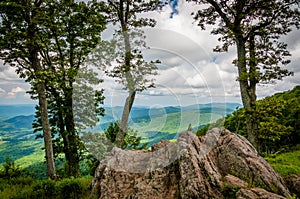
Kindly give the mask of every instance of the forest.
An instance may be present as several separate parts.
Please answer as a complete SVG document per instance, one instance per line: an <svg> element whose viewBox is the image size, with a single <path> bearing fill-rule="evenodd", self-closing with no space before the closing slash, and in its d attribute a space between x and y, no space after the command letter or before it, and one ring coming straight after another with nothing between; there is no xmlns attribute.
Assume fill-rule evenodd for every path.
<svg viewBox="0 0 300 199"><path fill-rule="evenodd" d="M151 137L151 128L141 134L131 125L131 121L148 124L155 120L142 109L139 113L145 117L131 117L134 113L134 104L139 94L155 88L160 66L164 64L159 58L145 59L144 50L149 48L147 44L144 29L155 28L157 22L150 14L159 15L166 6L172 6L171 18L178 14L177 1L142 0L138 1L126 0L99 1L51 0L8 0L0 2L0 58L4 64L14 69L17 75L31 86L27 92L37 103L34 116L14 118L21 129L30 126L35 130L31 135L43 141L39 156L45 160L37 166L44 175L36 175L31 168L21 168L8 156L0 157L4 162L0 171L0 196L6 198L90 198L92 177L101 159L106 157L112 149L116 147L126 150L150 150L151 145L162 139L168 139L176 142L176 134L186 130L192 131L199 136L205 136L207 131L215 127L224 128L247 138L260 155L264 157L283 178L292 174L300 174L300 134L299 130L300 112L300 85L288 91L257 100L257 90L260 85L273 83L295 74L286 67L291 61L292 57L287 44L281 38L300 27L299 1L293 0L278 0L274 1L258 0L253 1L231 0L188 0L184 6L200 5L195 11L190 13L199 31L211 28L211 35L217 35L220 44L210 51L228 53L229 49L234 48L236 53L231 65L236 68L236 74L242 105L234 110L229 103L223 105L184 110L180 107L169 107L168 112L164 112L167 118L163 131L156 133ZM104 103L106 88L101 86L107 77L115 80L112 86L119 85L126 93L126 97L120 110L118 120L108 120L103 133L90 131L110 112ZM35 151L41 147L35 140L23 145L25 153L32 153L30 146L34 145ZM12 131L14 127L10 126L13 122L9 119L1 126L1 133ZM199 116L200 121L182 125L178 117L191 119ZM113 31L108 39L102 39L103 32L113 26ZM0 140L0 153L5 147L9 140ZM97 71L101 71L106 77L100 76ZM16 138L21 139L23 134L17 134ZM143 139L148 131L148 140ZM25 137L29 132L23 131Z"/></svg>

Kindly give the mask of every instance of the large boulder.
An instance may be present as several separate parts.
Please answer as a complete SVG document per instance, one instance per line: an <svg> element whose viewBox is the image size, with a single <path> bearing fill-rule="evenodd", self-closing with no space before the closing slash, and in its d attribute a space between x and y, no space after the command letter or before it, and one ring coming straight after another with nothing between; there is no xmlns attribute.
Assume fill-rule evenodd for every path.
<svg viewBox="0 0 300 199"><path fill-rule="evenodd" d="M93 193L100 198L142 198L144 199L177 198L264 198L268 197L275 198L279 198L290 197L290 193L283 180L263 158L259 156L254 147L243 137L225 130L216 128L209 131L206 136L198 137L191 132L183 132L175 143L165 141L161 144L155 145L155 150L150 151L142 150L144 151L123 150L116 148L113 149L110 156L100 162L95 174L93 181Z"/></svg>

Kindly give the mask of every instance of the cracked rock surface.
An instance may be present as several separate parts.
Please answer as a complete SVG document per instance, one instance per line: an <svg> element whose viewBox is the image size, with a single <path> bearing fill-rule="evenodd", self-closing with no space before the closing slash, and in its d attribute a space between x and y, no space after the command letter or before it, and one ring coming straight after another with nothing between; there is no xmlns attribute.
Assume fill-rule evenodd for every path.
<svg viewBox="0 0 300 199"><path fill-rule="evenodd" d="M198 137L191 132L182 132L176 143L164 141L155 145L151 151L144 150L140 151L128 150L122 150L118 148L114 148L109 156L101 161L95 173L93 181L93 194L100 198L135 198L140 199L183 198L226 198L230 197L239 198L284 198L292 196L286 186L284 181L262 157L260 157L254 147L242 136L218 128L214 128L208 132L206 136Z"/></svg>

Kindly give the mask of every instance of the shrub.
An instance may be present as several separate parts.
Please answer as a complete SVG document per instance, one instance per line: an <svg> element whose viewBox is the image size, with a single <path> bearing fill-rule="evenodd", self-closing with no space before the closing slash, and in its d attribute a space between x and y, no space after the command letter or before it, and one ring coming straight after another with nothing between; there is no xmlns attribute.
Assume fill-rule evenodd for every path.
<svg viewBox="0 0 300 199"><path fill-rule="evenodd" d="M72 198L76 199L81 197L80 196L83 192L83 187L81 185L80 181L76 179L72 178L73 179L66 179L60 182L58 189L59 189L60 196L62 199L67 198Z"/></svg>
<svg viewBox="0 0 300 199"><path fill-rule="evenodd" d="M11 161L9 157L10 156L6 156L6 162L5 162L0 170L0 178L11 179L11 178L20 177L22 173L21 168L15 165L14 161Z"/></svg>

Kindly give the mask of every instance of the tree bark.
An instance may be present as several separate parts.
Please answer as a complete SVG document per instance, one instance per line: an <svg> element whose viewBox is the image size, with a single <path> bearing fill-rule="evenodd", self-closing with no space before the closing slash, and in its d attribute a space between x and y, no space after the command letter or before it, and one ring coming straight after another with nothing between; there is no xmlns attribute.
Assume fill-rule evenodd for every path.
<svg viewBox="0 0 300 199"><path fill-rule="evenodd" d="M128 20L130 1L127 0L126 3L122 0L120 0L119 8L119 12L118 16L120 21L123 38L125 50L124 55L124 59L125 65L124 63L125 76L127 83L127 87L129 94L127 98L126 99L122 114L122 118L120 124L120 129L116 137L115 145L118 147L122 148L122 147L127 130L127 126L131 109L135 99L136 91L132 75L130 71L131 69L131 61L132 57L131 52L130 37L128 33Z"/></svg>
<svg viewBox="0 0 300 199"><path fill-rule="evenodd" d="M43 135L45 147L46 158L46 162L48 175L51 179L55 179L56 177L54 161L54 155L53 150L52 139L49 122L48 115L48 108L46 97L46 92L45 85L42 81L42 83L38 83L37 88L38 98L41 117L41 122L43 131Z"/></svg>
<svg viewBox="0 0 300 199"><path fill-rule="evenodd" d="M256 72L256 66L255 45L255 37L253 33L251 33L249 39L249 52L250 56L249 65L249 71L248 73L249 77L249 81L247 89L248 93L247 91L250 101L250 108L248 109L250 118L248 116L247 119L247 127L248 139L254 146L258 151L259 152L260 151L260 147L257 134L258 129L258 125L256 117L256 88L257 81Z"/></svg>
<svg viewBox="0 0 300 199"><path fill-rule="evenodd" d="M247 112L246 122L247 128L248 140L252 143L254 147L258 149L258 144L256 132L257 130L257 123L255 119L255 112L256 96L255 92L256 86L256 81L255 74L256 68L254 60L255 60L254 50L252 45L253 43L249 46L250 50L250 54L249 71L247 71L246 52L246 41L241 34L237 34L236 39L238 59L237 63L239 78L239 82L242 101L243 105Z"/></svg>
<svg viewBox="0 0 300 199"><path fill-rule="evenodd" d="M78 138L76 134L74 118L73 113L73 100L72 96L73 92L72 86L69 87L71 88L66 88L65 93L65 115L66 135L65 135L67 142L67 147L65 146L67 148L66 155L66 159L67 163L66 167L68 175L71 176L78 177L79 175L79 165L78 144Z"/></svg>
<svg viewBox="0 0 300 199"><path fill-rule="evenodd" d="M129 118L129 115L133 105L135 97L136 91L131 91L126 99L126 101L123 110L122 117L120 125L120 130L116 137L115 145L121 148L123 144L125 136L126 136L127 126Z"/></svg>
<svg viewBox="0 0 300 199"><path fill-rule="evenodd" d="M36 87L37 91L40 110L42 128L45 147L45 151L48 176L52 179L56 179L53 148L52 139L49 121L48 114L48 104L46 96L46 92L45 77L40 73L44 72L38 57L39 52L39 48L35 41L36 37L36 26L30 19L27 15L27 20L29 24L27 31L29 44L28 43L29 59L31 64L35 75L35 80L37 83Z"/></svg>

